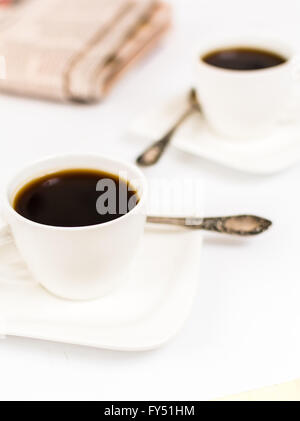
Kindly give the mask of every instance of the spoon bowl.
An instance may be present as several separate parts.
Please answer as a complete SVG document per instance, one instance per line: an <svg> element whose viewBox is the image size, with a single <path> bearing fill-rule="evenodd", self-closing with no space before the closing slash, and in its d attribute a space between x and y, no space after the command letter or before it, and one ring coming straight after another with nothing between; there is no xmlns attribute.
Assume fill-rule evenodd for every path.
<svg viewBox="0 0 300 421"><path fill-rule="evenodd" d="M138 165L143 166L149 166L153 165L158 162L161 157L169 144L175 133L182 123L191 115L195 112L200 112L201 108L198 100L196 91L193 87L189 92L188 99L188 108L169 131L160 139L156 141L149 147L138 157L136 161Z"/></svg>

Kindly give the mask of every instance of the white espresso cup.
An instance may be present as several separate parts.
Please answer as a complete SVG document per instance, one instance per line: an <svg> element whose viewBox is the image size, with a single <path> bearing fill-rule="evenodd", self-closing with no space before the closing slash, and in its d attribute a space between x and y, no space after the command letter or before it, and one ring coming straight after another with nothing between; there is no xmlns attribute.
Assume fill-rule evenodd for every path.
<svg viewBox="0 0 300 421"><path fill-rule="evenodd" d="M3 217L7 225L3 226L0 232L0 242L2 236L2 242L9 237L16 245L35 281L57 296L68 299L81 300L95 299L108 293L125 281L143 235L146 215L146 181L141 171L132 165L96 155L66 155L41 160L25 168L15 175L5 191L3 202ZM80 168L104 171L115 175L119 173L126 174L127 180L137 192L139 201L135 207L127 213L112 221L96 225L79 227L58 227L45 225L28 220L16 212L13 207L13 201L16 194L22 187L32 180L61 170L76 169Z"/></svg>
<svg viewBox="0 0 300 421"><path fill-rule="evenodd" d="M197 57L196 87L200 103L207 121L212 129L223 136L234 138L248 138L268 134L275 126L280 117L284 112L292 91L295 66L294 61L294 52L290 46L280 41L271 39L252 38L242 39L232 38L212 41L203 47ZM252 48L278 54L287 61L272 67L253 70L234 70L217 67L204 61L203 57L211 52L238 47Z"/></svg>

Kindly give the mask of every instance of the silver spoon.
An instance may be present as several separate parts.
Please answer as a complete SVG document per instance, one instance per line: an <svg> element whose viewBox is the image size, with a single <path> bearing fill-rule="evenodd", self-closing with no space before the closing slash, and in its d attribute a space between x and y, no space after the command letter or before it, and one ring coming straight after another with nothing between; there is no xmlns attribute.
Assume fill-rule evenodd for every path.
<svg viewBox="0 0 300 421"><path fill-rule="evenodd" d="M147 222L150 223L180 226L191 229L195 229L211 231L221 233L243 236L251 236L260 234L267 230L272 224L272 222L266 219L252 215L236 215L238 216L203 218L185 218L147 216Z"/></svg>
<svg viewBox="0 0 300 421"><path fill-rule="evenodd" d="M136 161L138 165L143 166L149 166L153 165L158 162L158 161L169 144L172 138L176 131L183 122L193 113L197 111L200 112L201 110L200 105L197 99L196 89L192 88L189 93L188 99L189 101L189 107L168 132L159 140L154 143L149 147L138 157Z"/></svg>

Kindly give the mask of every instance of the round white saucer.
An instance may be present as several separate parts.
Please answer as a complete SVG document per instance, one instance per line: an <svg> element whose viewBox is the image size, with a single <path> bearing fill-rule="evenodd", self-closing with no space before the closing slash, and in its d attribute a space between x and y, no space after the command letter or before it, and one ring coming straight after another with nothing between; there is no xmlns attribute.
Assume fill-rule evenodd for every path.
<svg viewBox="0 0 300 421"><path fill-rule="evenodd" d="M137 351L153 349L159 347L175 335L183 325L190 312L198 284L200 268L200 252L202 244L201 233L185 230L155 228L147 227L140 253L134 265L129 281L113 293L95 301L81 302L68 301L55 297L34 282L30 282L30 276L13 243L0 246L0 335L7 335L27 337L123 351ZM1 274L1 261L8 262L15 268L15 279L6 279Z"/></svg>
<svg viewBox="0 0 300 421"><path fill-rule="evenodd" d="M299 117L293 120L279 122L271 134L266 137L246 140L238 139L227 139L213 132L201 114L194 114L177 131L172 141L172 145L181 150L210 160L237 170L255 174L269 174L283 170L297 163L300 159L300 112ZM185 97L182 95L160 107L153 107L149 112L142 115L135 120L131 129L137 134L145 138L150 142L161 137L171 126L187 105Z"/></svg>

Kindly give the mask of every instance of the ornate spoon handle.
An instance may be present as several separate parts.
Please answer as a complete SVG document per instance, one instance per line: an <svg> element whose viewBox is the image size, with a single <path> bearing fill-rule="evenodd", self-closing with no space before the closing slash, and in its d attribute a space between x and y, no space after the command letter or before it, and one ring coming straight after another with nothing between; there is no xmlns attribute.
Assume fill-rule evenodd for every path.
<svg viewBox="0 0 300 421"><path fill-rule="evenodd" d="M182 226L191 229L196 229L228 234L243 236L248 236L261 234L269 228L272 224L272 222L266 219L252 215L237 215L237 216L202 218L181 218L148 216L146 221L150 223Z"/></svg>

